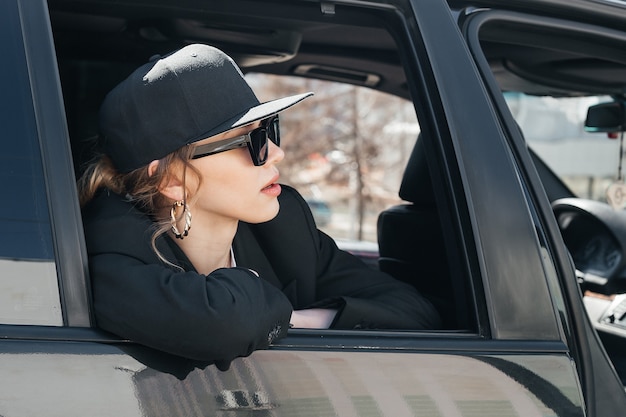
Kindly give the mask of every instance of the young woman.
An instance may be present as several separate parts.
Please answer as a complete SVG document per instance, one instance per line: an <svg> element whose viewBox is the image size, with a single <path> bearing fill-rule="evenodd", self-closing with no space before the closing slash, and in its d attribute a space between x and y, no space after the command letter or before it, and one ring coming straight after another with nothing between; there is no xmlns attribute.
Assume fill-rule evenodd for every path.
<svg viewBox="0 0 626 417"><path fill-rule="evenodd" d="M101 328L139 343L177 355L204 361L228 361L265 347L286 334L288 327L349 329L360 328L431 329L439 326L439 316L431 304L411 287L364 265L360 260L338 249L332 239L316 229L309 207L294 189L279 185L278 163L285 157L279 146L278 113L312 94L308 93L260 103L232 59L216 48L205 45L191 45L164 57L156 57L141 67L108 94L100 110L100 123L102 156L87 168L79 183L92 281L96 321Z"/></svg>

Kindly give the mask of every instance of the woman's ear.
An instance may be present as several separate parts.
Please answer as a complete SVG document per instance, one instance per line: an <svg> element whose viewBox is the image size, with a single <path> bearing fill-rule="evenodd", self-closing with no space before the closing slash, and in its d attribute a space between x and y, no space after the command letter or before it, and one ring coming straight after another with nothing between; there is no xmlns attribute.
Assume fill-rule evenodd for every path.
<svg viewBox="0 0 626 417"><path fill-rule="evenodd" d="M178 201L185 200L185 192L183 182L178 175L171 170L168 174L164 176L158 188L160 193L167 198L173 201ZM158 160L154 160L147 167L149 176L154 175L157 170L159 162Z"/></svg>
<svg viewBox="0 0 626 417"><path fill-rule="evenodd" d="M153 176L157 169L159 164L159 161L157 160L153 160L148 166L147 168L148 172L148 176L151 177Z"/></svg>

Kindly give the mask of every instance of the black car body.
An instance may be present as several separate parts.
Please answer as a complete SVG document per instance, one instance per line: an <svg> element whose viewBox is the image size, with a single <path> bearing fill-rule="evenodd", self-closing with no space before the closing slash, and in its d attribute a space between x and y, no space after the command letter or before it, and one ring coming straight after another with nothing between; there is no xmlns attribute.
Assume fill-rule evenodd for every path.
<svg viewBox="0 0 626 417"><path fill-rule="evenodd" d="M337 1L59 0L4 0L0 5L2 145L0 175L6 195L0 213L0 370L0 416L138 415L405 416L516 415L535 416L617 416L626 410L623 365L626 354L626 330L611 298L583 297L569 245L601 231L619 242L618 232L596 222L593 209L577 200L559 200L573 195L528 149L523 134L502 95L503 90L550 96L604 95L622 100L626 82L626 4L613 1L449 1L431 0ZM413 102L421 128L419 145L426 167L412 159L407 169L413 202L384 211L379 223L380 267L443 299L447 328L430 332L295 330L270 348L236 360L228 371L158 352L98 330L92 314L88 266L75 181L88 149L83 139L95 133L97 107L107 90L155 53L165 53L192 41L214 44L233 56L243 70L326 79L378 89ZM563 234L553 208L594 218L584 230ZM605 278L616 284L621 280L622 263ZM607 287L601 283L592 288L597 294Z"/></svg>

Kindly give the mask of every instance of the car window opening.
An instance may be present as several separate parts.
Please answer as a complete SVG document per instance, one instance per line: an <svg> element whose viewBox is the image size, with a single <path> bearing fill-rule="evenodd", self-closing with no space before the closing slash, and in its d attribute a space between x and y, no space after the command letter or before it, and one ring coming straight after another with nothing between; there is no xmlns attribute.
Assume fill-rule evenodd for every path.
<svg viewBox="0 0 626 417"><path fill-rule="evenodd" d="M332 236L342 248L356 255L372 268L379 269L415 287L433 303L443 318L443 329L468 331L474 327L469 323L467 284L459 277L452 279L446 248L446 238L443 234L440 215L434 196L425 154L418 135L420 131L412 102L370 89L341 83L250 72L246 77L259 97L298 93L307 90L316 91L315 101L306 102L281 118L281 146L290 157L281 166L281 181L294 186L303 194L320 229ZM65 48L58 58L77 178L94 153L97 134L97 112L106 93L137 66L136 62L74 56ZM316 71L308 71L308 75L320 76Z"/></svg>

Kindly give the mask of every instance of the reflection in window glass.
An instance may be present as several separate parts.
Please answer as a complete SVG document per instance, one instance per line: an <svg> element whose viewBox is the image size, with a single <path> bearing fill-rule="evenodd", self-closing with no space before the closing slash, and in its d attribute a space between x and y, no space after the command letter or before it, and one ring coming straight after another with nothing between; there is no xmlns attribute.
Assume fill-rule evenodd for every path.
<svg viewBox="0 0 626 417"><path fill-rule="evenodd" d="M420 130L412 103L406 100L370 89L339 83L293 77L284 77L249 73L246 77L261 101L311 90L315 95L281 114L281 145L287 157L280 163L281 181L297 188L309 203L319 228L339 240L376 242L376 219L381 210L399 203L398 190L410 153Z"/></svg>
<svg viewBox="0 0 626 417"><path fill-rule="evenodd" d="M12 65L0 65L0 89L2 93L0 100L0 126L2 126L0 161L0 180L3 187L4 200L0 207L0 257L11 259L54 259L42 167L27 67L21 42L7 42L10 46L5 60ZM18 28L11 25L0 31L1 39L21 39Z"/></svg>
<svg viewBox="0 0 626 417"><path fill-rule="evenodd" d="M20 259L53 260L53 254L46 195L44 185L39 150L36 146L36 136L27 129L23 129L19 134L15 133L11 136L13 141L3 141L3 152L0 156L0 178L9 198L0 207L0 232L3 236L0 242L0 256L5 258Z"/></svg>
<svg viewBox="0 0 626 417"><path fill-rule="evenodd" d="M0 206L0 324L32 324L61 325L62 321L48 207L27 67L20 35L17 18L4 20L14 23L0 27L0 39L7 44L2 59L12 64L0 66L0 123L2 127L0 161L0 182L3 187L4 202Z"/></svg>
<svg viewBox="0 0 626 417"><path fill-rule="evenodd" d="M62 319L56 277L55 265L53 261L32 261L0 259L0 270L2 274L0 281L0 324L62 325Z"/></svg>

